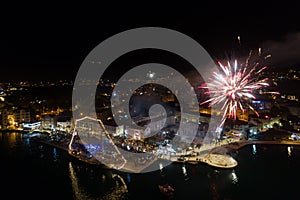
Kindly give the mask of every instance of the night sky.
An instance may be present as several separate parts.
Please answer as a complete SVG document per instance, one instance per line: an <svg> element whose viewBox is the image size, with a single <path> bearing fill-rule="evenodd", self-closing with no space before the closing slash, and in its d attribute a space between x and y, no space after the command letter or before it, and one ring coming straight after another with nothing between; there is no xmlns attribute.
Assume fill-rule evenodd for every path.
<svg viewBox="0 0 300 200"><path fill-rule="evenodd" d="M133 28L148 26L156 26L174 29L183 33L197 40L209 53L214 58L222 58L232 54L246 54L249 50L261 47L273 55L270 65L279 68L284 68L300 64L300 15L295 4L284 7L280 5L271 5L267 8L262 8L255 6L248 8L246 6L239 9L232 8L191 6L187 8L177 5L176 9L172 7L160 9L149 9L145 10L115 8L109 9L104 6L93 7L77 9L68 8L54 9L12 9L5 13L1 19L0 48L0 63L1 69L0 82L9 81L32 80L54 80L61 79L74 80L78 69L84 59L92 49L105 39L120 32ZM238 46L237 36L241 36L242 46Z"/></svg>

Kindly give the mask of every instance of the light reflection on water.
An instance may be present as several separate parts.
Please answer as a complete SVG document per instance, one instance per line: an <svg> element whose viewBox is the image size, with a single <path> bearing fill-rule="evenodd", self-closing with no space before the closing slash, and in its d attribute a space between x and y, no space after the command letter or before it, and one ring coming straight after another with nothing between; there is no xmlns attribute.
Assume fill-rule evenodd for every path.
<svg viewBox="0 0 300 200"><path fill-rule="evenodd" d="M108 192L104 193L102 198L98 197L92 197L91 195L87 195L91 192L90 191L84 187L80 185L80 181L77 176L76 171L73 166L72 162L69 162L69 174L71 181L72 188L74 195L75 199L80 199L78 200L85 199L108 199L106 200L115 199L123 199L126 195L128 192L127 186L124 180L120 175L112 173L104 174L102 174L102 177L95 177L104 184L109 184L113 183L113 185ZM107 178L108 174L110 176L108 180ZM80 172L80 166L78 169L79 169ZM110 181L110 183L106 182Z"/></svg>
<svg viewBox="0 0 300 200"><path fill-rule="evenodd" d="M54 161L57 161L57 151L55 146L53 149L53 157Z"/></svg>
<svg viewBox="0 0 300 200"><path fill-rule="evenodd" d="M255 155L257 153L256 146L254 143L252 146L252 154Z"/></svg>
<svg viewBox="0 0 300 200"><path fill-rule="evenodd" d="M289 158L292 154L292 151L293 147L292 146L288 146L287 149Z"/></svg>
<svg viewBox="0 0 300 200"><path fill-rule="evenodd" d="M115 181L115 187L109 193L105 195L102 199L109 199L107 200L114 199L122 199L128 191L127 186L125 182L121 176L117 174L112 174L112 177Z"/></svg>
<svg viewBox="0 0 300 200"><path fill-rule="evenodd" d="M231 177L232 175L232 182L233 184L237 184L238 182L238 178L235 172L235 170L232 170Z"/></svg>
<svg viewBox="0 0 300 200"><path fill-rule="evenodd" d="M88 197L90 196L86 195L86 191L83 191L83 188L80 187L78 181L75 170L74 169L71 162L69 162L69 171L72 187L75 198L76 199L84 199L82 200L90 198Z"/></svg>
<svg viewBox="0 0 300 200"><path fill-rule="evenodd" d="M255 189L249 194L249 198L263 194L270 198L282 195L288 195L292 197L297 194L296 186L292 185L287 186L295 189L286 194L284 191L289 190L280 181L292 181L300 179L300 175L294 172L298 170L300 166L300 148L295 146L286 146L280 145L268 146L268 150L264 151L264 146L260 145L251 145L239 150L236 157L239 163L237 168L224 170L211 167L204 164L193 165L178 163L164 167L158 163L160 169L155 172L140 174L133 174L98 168L87 165L69 157L65 151L45 145L41 145L22 137L20 133L0 133L0 157L7 166L4 173L10 174L9 178L1 177L3 181L9 182L11 180L23 179L24 184L20 189L26 197L30 198L34 195L34 191L30 190L31 186L25 187L28 179L36 181L36 185L46 194L51 195L57 199L62 196L66 196L66 199L146 199L162 199L163 197L158 188L158 185L168 183L175 188L174 199L188 199L192 198L211 199L239 199L243 198L245 193L249 192L249 188L255 186ZM6 153L10 158L5 157ZM45 155L41 158L41 154Z"/></svg>

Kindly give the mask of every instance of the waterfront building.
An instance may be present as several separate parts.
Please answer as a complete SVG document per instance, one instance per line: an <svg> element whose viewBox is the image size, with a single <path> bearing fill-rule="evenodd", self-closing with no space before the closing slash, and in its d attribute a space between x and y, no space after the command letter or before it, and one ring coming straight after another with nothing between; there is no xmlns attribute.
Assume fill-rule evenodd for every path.
<svg viewBox="0 0 300 200"><path fill-rule="evenodd" d="M21 124L25 122L31 122L32 120L31 114L30 110L26 109L19 109L14 107L12 108L4 108L1 113L2 121L2 129L16 129L21 128Z"/></svg>
<svg viewBox="0 0 300 200"><path fill-rule="evenodd" d="M45 114L47 115L42 115L42 128L44 129L48 129L52 130L56 128L57 126L57 116L53 114Z"/></svg>
<svg viewBox="0 0 300 200"><path fill-rule="evenodd" d="M59 113L59 115L57 116L56 123L56 129L60 131L64 131L69 132L74 129L74 121L72 117L72 112L68 111L66 111Z"/></svg>

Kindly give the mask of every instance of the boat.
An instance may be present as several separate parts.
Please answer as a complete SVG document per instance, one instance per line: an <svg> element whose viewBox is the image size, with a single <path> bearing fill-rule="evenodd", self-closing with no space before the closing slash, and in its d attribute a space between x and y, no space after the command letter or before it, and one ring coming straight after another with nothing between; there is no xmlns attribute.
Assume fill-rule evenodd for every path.
<svg viewBox="0 0 300 200"><path fill-rule="evenodd" d="M160 185L158 186L161 193L169 197L172 197L174 194L174 190L175 192L174 188L167 184L163 184L165 185Z"/></svg>

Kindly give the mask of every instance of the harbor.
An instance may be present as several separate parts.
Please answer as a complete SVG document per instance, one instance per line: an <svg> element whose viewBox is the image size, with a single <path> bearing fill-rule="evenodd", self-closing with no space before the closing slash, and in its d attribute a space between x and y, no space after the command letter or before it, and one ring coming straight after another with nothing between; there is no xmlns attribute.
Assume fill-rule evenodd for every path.
<svg viewBox="0 0 300 200"><path fill-rule="evenodd" d="M198 153L198 155L190 156L186 156L192 154L192 152L187 150L185 155L181 154L178 154L174 156L162 155L153 157L148 161L147 165L143 165L146 163L135 163L128 162L122 166L122 170L133 172L131 171L137 172L141 172L147 167L157 161L162 162L166 161L167 162L183 163L192 164L204 163L215 167L222 168L234 168L238 163L230 156L226 154L222 154L216 153L218 148L213 145L205 145L201 148L196 148L191 151L196 152L200 152L204 151L209 153ZM72 157L77 159L83 162L93 165L98 165L109 168L115 168L112 166L108 166L104 164L98 159L91 155L83 154L78 151L76 151L69 149L69 145L67 141L61 142L50 140L45 135L41 137L40 136L34 137L34 141L47 145L55 147L65 151ZM224 147L223 145L218 147Z"/></svg>
<svg viewBox="0 0 300 200"><path fill-rule="evenodd" d="M212 199L210 195L217 195L222 199L242 199L244 193L248 191L251 185L257 184L253 193L249 194L251 198L262 194L271 197L278 195L286 194L282 189L294 188L286 195L289 197L296 195L296 185L290 185L282 186L282 182L277 180L297 179L298 175L294 173L299 167L299 158L300 146L295 143L291 144L259 144L258 141L238 142L240 147L233 156L238 162L238 166L231 169L214 167L199 161L195 163L189 162L175 162L159 170L148 173L129 173L122 171L111 169L81 161L75 157L69 155L66 148L61 148L61 145L37 142L39 138L35 137L29 138L25 138L23 134L17 133L1 133L0 138L2 144L1 149L9 154L9 157L1 153L2 159L6 164L2 166L5 173L2 178L5 183L11 183L4 186L4 191L10 194L13 199L15 193L11 193L14 187L10 187L17 179L20 186L19 190L23 195L32 199L38 199L42 196L34 191L41 191L54 199L60 198L71 199L137 199L144 195L153 199L161 199L168 196L161 193L158 186L163 186L168 183L174 190L174 199L191 199L195 198L195 192L201 192L201 198L208 199ZM29 180L37 184L33 185L26 184ZM275 165L281 167L277 170L273 169ZM268 193L276 188L275 193ZM269 184L264 184L266 180ZM230 144L236 147L238 145ZM253 146L256 147L254 152Z"/></svg>
<svg viewBox="0 0 300 200"><path fill-rule="evenodd" d="M230 152L235 151L248 145L261 144L267 144L300 145L300 141L269 141L247 140L243 140L239 141L234 141L230 142L226 141L217 145L204 145L200 148L196 148L192 150L186 152L186 155L180 154L176 156L171 156L163 155L156 159L151 160L151 164L158 160L163 161L170 161L176 163L184 163L193 165L197 164L202 163L218 168L223 168L228 169L236 167L238 163L234 158L229 155ZM93 165L99 165L103 167L110 168L114 167L107 166L92 156L88 157L85 155L81 155L77 152L72 151L69 149L67 144L64 145L60 143L51 142L41 138L35 138L35 141L61 149L68 152L69 155L83 162ZM146 167L142 165L133 165L129 163L123 166L123 170L131 172L133 168L135 172L141 172ZM187 156L188 155L192 155L192 152L200 152L199 155ZM208 153L200 153L204 151Z"/></svg>
<svg viewBox="0 0 300 200"><path fill-rule="evenodd" d="M38 135L31 137L36 141L43 144L55 147L67 152L71 157L88 164L93 165L97 165L109 169L120 169L124 171L138 173L145 172L149 166L163 163L184 163L192 165L205 164L216 168L233 169L238 165L238 161L231 156L231 153L236 151L248 145L263 144L272 144L295 145L300 145L300 141L290 141L284 140L272 141L254 140L256 139L245 140L241 140L237 138L228 138L213 144L203 144L193 148L189 148L183 151L174 153L172 155L168 152L159 154L156 152L150 157L142 153L138 154L143 156L136 160L129 159L125 156L121 155L118 156L124 160L119 159L119 163L115 163L117 157L113 158L110 156L99 153L91 153L86 151L71 149L70 144L72 137L69 133L64 137L53 134L49 134L44 132ZM37 134L35 131L31 133L24 133L25 136ZM58 136L59 140L53 138Z"/></svg>

